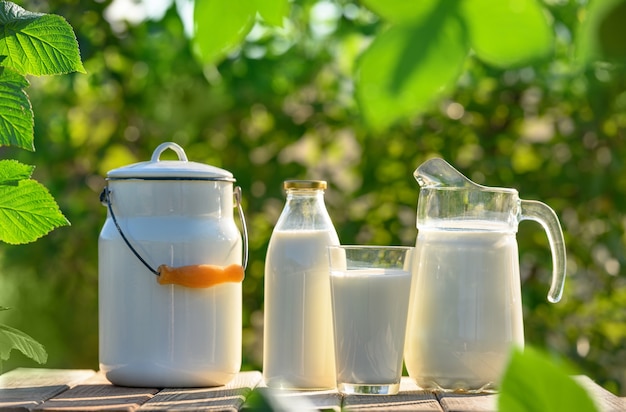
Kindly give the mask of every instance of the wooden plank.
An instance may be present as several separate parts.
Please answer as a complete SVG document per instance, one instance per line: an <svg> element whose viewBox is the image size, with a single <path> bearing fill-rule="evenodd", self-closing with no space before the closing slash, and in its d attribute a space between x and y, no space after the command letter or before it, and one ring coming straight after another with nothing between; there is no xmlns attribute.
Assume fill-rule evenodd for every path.
<svg viewBox="0 0 626 412"><path fill-rule="evenodd" d="M488 393L471 394L463 393L440 393L437 395L444 412L497 412L497 395Z"/></svg>
<svg viewBox="0 0 626 412"><path fill-rule="evenodd" d="M305 411L335 411L339 412L341 409L342 397L336 389L328 390L296 390L269 388L262 378L257 387L251 395L252 403L260 403L262 406L245 403L242 409L245 411L254 410L265 410L270 409L280 411L290 410Z"/></svg>
<svg viewBox="0 0 626 412"><path fill-rule="evenodd" d="M438 395L442 407L445 412L493 412L497 411L497 394L466 394L442 393ZM586 376L576 376L575 378L590 394L595 401L598 407L601 412L622 412L626 411L626 403L620 398L598 385Z"/></svg>
<svg viewBox="0 0 626 412"><path fill-rule="evenodd" d="M186 410L195 411L238 411L243 405L246 399L252 391L259 383L262 379L261 373L257 371L250 371L246 372L241 372L230 382L225 386L201 388L174 388L164 389L138 409L142 411L182 411Z"/></svg>
<svg viewBox="0 0 626 412"><path fill-rule="evenodd" d="M343 410L348 411L370 411L383 409L390 411L422 411L443 412L436 397L433 393L422 390L415 384L414 380L408 377L402 377L400 391L397 395L344 395L343 400Z"/></svg>
<svg viewBox="0 0 626 412"><path fill-rule="evenodd" d="M94 375L96 371L90 370L67 370L36 368L19 368L0 375L0 411L25 411L33 409L47 400L67 390L76 384Z"/></svg>
<svg viewBox="0 0 626 412"><path fill-rule="evenodd" d="M160 390L156 388L135 388L115 386L108 381L102 372L96 374L89 379L58 395L38 406L35 410L48 411L69 411L73 410L88 411L110 410L117 411L133 411L139 408L140 405L146 402Z"/></svg>
<svg viewBox="0 0 626 412"><path fill-rule="evenodd" d="M256 387L254 393L247 399L254 399L253 404L247 403L244 405L243 410L257 411L258 410L293 411L335 411L339 412L341 409L341 395L335 390L305 391L276 389L264 386Z"/></svg>
<svg viewBox="0 0 626 412"><path fill-rule="evenodd" d="M90 370L17 369L0 375L0 412L38 410L52 411L71 410L91 411L102 410L152 411L175 410L222 410L233 411L246 408L245 401L253 390L263 395L275 409L290 410L332 410L361 411L382 409L393 411L409 410L414 411L459 412L496 411L496 394L466 394L440 393L436 396L432 393L420 390L409 377L403 377L400 394L392 396L356 395L343 396L336 391L290 391L274 390L264 387L260 371L241 372L232 382L222 387L170 389L116 387L109 383L103 375ZM576 380L591 394L602 412L626 411L626 400L611 393L586 376L575 376Z"/></svg>
<svg viewBox="0 0 626 412"><path fill-rule="evenodd" d="M626 403L624 398L620 398L599 385L587 376L580 375L573 378L584 388L586 389L593 399L601 412L621 412L626 411Z"/></svg>

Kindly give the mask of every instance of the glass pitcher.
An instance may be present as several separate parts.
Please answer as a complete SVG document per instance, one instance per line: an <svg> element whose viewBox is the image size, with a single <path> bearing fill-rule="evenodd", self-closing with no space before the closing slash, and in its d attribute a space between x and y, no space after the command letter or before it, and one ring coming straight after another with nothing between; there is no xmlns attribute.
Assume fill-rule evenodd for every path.
<svg viewBox="0 0 626 412"><path fill-rule="evenodd" d="M421 188L417 208L417 225L418 231L413 269L413 278L405 350L405 362L409 374L421 388L456 391L488 391L496 389L512 346L524 347L524 338L518 252L516 237L518 223L523 220L534 220L540 223L547 233L552 253L553 275L548 300L554 303L560 300L566 272L566 255L562 231L556 213L544 203L519 199L517 190L481 186L471 181L442 159L431 159L419 166L414 174Z"/></svg>

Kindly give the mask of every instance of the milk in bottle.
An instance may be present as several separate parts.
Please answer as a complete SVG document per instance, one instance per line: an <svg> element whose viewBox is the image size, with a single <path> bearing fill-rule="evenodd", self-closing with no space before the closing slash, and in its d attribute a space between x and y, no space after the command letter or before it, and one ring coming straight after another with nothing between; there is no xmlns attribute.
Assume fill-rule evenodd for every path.
<svg viewBox="0 0 626 412"><path fill-rule="evenodd" d="M323 195L327 183L323 181L285 181L284 186L287 193L287 201L270 240L265 265L264 337L263 376L268 387L296 389L326 389L335 387L335 363L327 245L339 245L339 239L325 207Z"/></svg>

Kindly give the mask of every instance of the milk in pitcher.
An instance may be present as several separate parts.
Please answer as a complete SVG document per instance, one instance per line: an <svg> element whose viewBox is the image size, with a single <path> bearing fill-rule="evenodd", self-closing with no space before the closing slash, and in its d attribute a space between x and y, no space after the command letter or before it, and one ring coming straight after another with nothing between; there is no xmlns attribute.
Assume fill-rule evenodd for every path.
<svg viewBox="0 0 626 412"><path fill-rule="evenodd" d="M415 276L411 292L407 337L405 360L407 369L421 387L432 389L450 388L487 389L496 384L506 364L512 345L523 346L524 340L517 242L514 233L509 231L480 231L469 228L452 230L434 230L420 229L417 240L413 271Z"/></svg>
<svg viewBox="0 0 626 412"><path fill-rule="evenodd" d="M516 189L489 187L474 183L442 159L434 158L426 161L415 170L414 175L420 187L416 218L417 236L405 356L407 370L420 386L429 389L471 391L491 391L499 385L509 354L514 346L523 346L524 339L518 250L515 236L521 221L532 220L541 224L547 235L552 255L552 281L547 300L553 303L558 302L562 294L566 271L566 253L564 240L557 214L547 205L539 201L520 199Z"/></svg>

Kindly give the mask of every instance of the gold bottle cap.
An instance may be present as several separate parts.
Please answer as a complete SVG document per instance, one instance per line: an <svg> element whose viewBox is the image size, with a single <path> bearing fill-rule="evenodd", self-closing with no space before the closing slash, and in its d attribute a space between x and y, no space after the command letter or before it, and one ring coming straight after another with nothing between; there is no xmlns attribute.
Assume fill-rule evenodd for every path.
<svg viewBox="0 0 626 412"><path fill-rule="evenodd" d="M327 182L322 180L285 180L283 186L285 190L292 189L318 189L325 190L327 187Z"/></svg>

